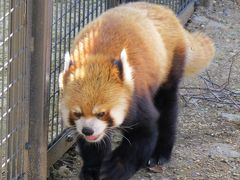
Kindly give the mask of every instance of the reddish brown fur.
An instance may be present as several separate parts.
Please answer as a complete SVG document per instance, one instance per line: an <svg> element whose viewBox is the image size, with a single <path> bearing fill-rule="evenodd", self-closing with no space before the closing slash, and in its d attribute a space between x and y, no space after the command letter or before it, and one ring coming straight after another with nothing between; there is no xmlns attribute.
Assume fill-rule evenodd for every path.
<svg viewBox="0 0 240 180"><path fill-rule="evenodd" d="M117 68L113 67L110 61L107 63L101 64L95 63L99 60L99 56L97 60L88 60L92 63L89 62L88 66L82 68L80 71L85 71L84 78L82 78L75 74L72 78L75 80L66 79L72 76L64 77L67 82L67 86L65 86L64 91L66 94L66 103L67 107L71 107L70 110L74 107L78 107L80 104L80 107L83 111L84 116L87 117L94 115L92 112L94 107L97 105L101 105L99 112L108 110L118 103L118 99L115 99L120 97L124 98L131 98L126 96L126 94L130 94L128 88L124 86L123 82L118 78ZM67 95L74 95L74 99L73 97ZM101 68L105 68L103 72ZM100 67L97 66L102 66Z"/></svg>
<svg viewBox="0 0 240 180"><path fill-rule="evenodd" d="M84 108L84 113L88 116L92 116L92 110L95 104L101 104L106 111L118 103L118 97L125 97L130 102L132 94L131 88L120 80L118 76L118 72L117 68L113 66L111 62L115 59L120 59L120 54L123 48L127 50L128 61L133 70L134 87L135 93L140 96L145 93L150 93L154 94L161 84L167 80L173 64L184 64L184 62L171 62L174 60L179 61L183 61L187 53L187 46L188 38L188 34L183 28L172 11L165 7L144 3L133 3L114 8L106 12L94 21L88 24L79 34L75 39L71 52L71 58L74 62L74 65L70 67L70 70L66 72L63 78L63 83L66 88L64 89L68 107L73 107L80 104L81 108ZM75 98L71 98L72 94Z"/></svg>
<svg viewBox="0 0 240 180"><path fill-rule="evenodd" d="M130 3L107 11L98 18L84 27L75 39L70 54L71 58L70 68L66 67L60 78L60 87L63 91L61 101L62 115L66 124L76 125L76 130L86 138L79 138L79 144L84 162L81 175L82 178L105 179L128 179L141 167L150 161L152 165L167 162L170 158L175 138L177 114L177 101L178 85L182 76L195 74L206 67L212 59L214 52L214 46L210 39L203 35L197 35L189 33L184 29L172 11L162 6L145 3ZM111 149L108 133L115 127L121 126L123 137L121 144L112 152L108 154ZM99 146L88 146L93 142L105 143L99 150L95 148ZM81 116L75 118L76 114Z"/></svg>

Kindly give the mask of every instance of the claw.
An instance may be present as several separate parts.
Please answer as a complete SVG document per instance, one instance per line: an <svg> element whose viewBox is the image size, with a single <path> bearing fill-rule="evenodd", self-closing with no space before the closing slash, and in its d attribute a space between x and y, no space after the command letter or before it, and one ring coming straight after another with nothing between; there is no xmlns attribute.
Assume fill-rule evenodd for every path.
<svg viewBox="0 0 240 180"><path fill-rule="evenodd" d="M155 173L162 173L163 171L163 167L160 165L154 165L156 166L149 167L148 170Z"/></svg>
<svg viewBox="0 0 240 180"><path fill-rule="evenodd" d="M160 157L158 160L157 164L160 165L166 164L166 163L170 160L164 157Z"/></svg>

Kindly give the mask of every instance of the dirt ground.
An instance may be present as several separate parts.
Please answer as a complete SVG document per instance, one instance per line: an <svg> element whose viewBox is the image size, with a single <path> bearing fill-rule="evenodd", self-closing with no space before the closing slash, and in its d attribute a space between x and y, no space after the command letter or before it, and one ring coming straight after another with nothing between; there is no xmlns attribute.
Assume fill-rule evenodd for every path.
<svg viewBox="0 0 240 180"><path fill-rule="evenodd" d="M208 71L209 77L206 72L202 73L200 77L186 80L182 82L179 101L180 102L177 141L175 145L171 162L167 164L162 168L161 172L155 173L145 169L140 170L131 180L153 180L192 179L240 180L240 83L240 5L236 5L236 1L226 0L213 1L213 6L209 9L202 7L197 8L186 28L192 31L200 30L207 33L214 41L216 45L216 55L214 61L210 66ZM51 170L51 175L50 179L76 179L81 166L81 160L74 148L73 148L58 161ZM211 83L205 84L204 77L210 81L216 84L210 87ZM225 86L220 86L228 80L229 72L230 72L229 83ZM120 141L116 137L114 141Z"/></svg>

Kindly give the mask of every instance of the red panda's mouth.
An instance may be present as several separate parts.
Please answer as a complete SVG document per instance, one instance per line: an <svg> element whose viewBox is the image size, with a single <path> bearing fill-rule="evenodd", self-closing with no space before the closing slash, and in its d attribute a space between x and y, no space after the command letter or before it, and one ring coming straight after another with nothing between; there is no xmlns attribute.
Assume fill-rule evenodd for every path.
<svg viewBox="0 0 240 180"><path fill-rule="evenodd" d="M101 140L102 136L103 138L104 133L98 135L84 136L87 141L90 142L96 142L100 140Z"/></svg>
<svg viewBox="0 0 240 180"><path fill-rule="evenodd" d="M92 135L90 136L85 136L86 139L90 141L94 141L98 139L99 136Z"/></svg>

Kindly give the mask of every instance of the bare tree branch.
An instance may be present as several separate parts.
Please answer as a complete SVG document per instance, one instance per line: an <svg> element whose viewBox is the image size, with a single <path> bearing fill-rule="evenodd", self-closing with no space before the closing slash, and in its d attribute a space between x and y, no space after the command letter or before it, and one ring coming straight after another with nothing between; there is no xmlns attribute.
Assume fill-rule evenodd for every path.
<svg viewBox="0 0 240 180"><path fill-rule="evenodd" d="M186 106L191 100L195 99L207 101L214 103L226 105L230 105L234 107L238 110L240 110L240 91L238 90L232 90L231 86L230 88L229 86L231 81L232 69L236 61L240 56L240 50L228 59L229 63L230 61L230 65L227 78L225 82L220 85L213 81L208 71L206 71L206 77L200 75L200 79L204 82L205 86L206 87L181 87L179 88L185 92L180 92L181 98L185 104Z"/></svg>

